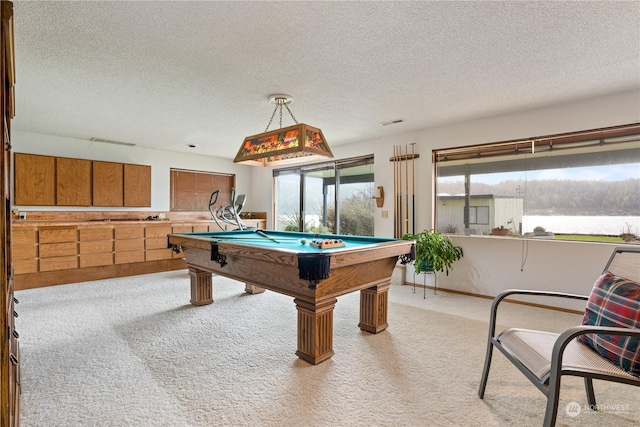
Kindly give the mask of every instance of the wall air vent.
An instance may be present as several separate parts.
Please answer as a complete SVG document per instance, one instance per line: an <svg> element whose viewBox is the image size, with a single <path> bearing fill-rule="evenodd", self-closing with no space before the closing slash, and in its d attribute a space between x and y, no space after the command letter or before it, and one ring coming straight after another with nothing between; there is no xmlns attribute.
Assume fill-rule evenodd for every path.
<svg viewBox="0 0 640 427"><path fill-rule="evenodd" d="M385 126L400 123L404 122L406 120L399 118L401 119L396 119L383 122L379 123L383 126Z"/></svg>
<svg viewBox="0 0 640 427"><path fill-rule="evenodd" d="M118 145L129 146L135 146L136 144L134 143L124 142L99 138L94 137L90 138L90 141L95 142L105 143Z"/></svg>

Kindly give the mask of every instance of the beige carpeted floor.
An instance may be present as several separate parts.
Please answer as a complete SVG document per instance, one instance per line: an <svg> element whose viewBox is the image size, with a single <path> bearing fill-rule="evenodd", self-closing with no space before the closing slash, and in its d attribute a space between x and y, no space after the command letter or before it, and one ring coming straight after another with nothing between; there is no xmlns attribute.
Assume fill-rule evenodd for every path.
<svg viewBox="0 0 640 427"><path fill-rule="evenodd" d="M36 289L17 292L19 315L16 326L21 336L21 426L33 426L541 426L545 404L544 396L500 355L496 353L484 401L476 396L484 357L489 300L428 291L425 300L421 289L395 285L390 290L389 329L375 336L358 330L359 293L340 297L334 313L334 357L314 367L296 357L296 310L292 298L271 292L254 295L244 294L243 284L219 277L214 278L214 304L197 308L189 304L189 280L186 270L164 273ZM576 417L569 417L564 409L571 400L586 405L581 379L570 379L563 382L558 425L640 426L640 388L596 382L596 398L608 408L597 413L584 410ZM580 322L581 316L506 303L502 325L544 328L557 331Z"/></svg>

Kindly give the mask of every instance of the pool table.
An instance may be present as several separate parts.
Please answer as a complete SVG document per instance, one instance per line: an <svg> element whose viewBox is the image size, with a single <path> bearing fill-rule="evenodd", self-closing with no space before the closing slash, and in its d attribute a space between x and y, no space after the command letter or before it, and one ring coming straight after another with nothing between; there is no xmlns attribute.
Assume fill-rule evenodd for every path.
<svg viewBox="0 0 640 427"><path fill-rule="evenodd" d="M266 230L235 230L237 231L181 233L168 235L168 246L177 252L182 250L189 270L191 286L191 304L204 305L213 303L212 273L245 282L247 293L258 293L267 289L293 297L298 311L297 340L297 357L316 365L334 355L332 346L333 330L333 312L338 296L360 290L360 315L359 328L370 333L377 333L387 328L388 292L392 274L399 257L406 263L413 258L413 241L386 238L304 233Z"/></svg>

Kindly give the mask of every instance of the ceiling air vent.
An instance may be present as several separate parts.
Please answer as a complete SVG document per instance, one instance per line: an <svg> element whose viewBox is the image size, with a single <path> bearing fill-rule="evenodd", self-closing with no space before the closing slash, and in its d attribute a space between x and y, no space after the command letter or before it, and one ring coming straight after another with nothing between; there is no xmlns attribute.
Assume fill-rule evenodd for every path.
<svg viewBox="0 0 640 427"><path fill-rule="evenodd" d="M99 138L94 137L90 138L90 141L95 142L105 143L118 145L129 146L135 146L136 144L134 143L124 142Z"/></svg>
<svg viewBox="0 0 640 427"><path fill-rule="evenodd" d="M405 121L404 119L393 119L395 120L391 120L379 123L383 126L391 125L394 124L401 123Z"/></svg>

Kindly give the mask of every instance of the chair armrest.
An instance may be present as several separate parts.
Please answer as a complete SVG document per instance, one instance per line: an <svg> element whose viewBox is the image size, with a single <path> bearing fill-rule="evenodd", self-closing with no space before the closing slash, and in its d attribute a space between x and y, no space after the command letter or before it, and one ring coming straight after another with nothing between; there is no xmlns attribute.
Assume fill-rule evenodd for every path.
<svg viewBox="0 0 640 427"><path fill-rule="evenodd" d="M554 375L561 369L564 350L569 343L575 338L581 335L590 334L594 333L608 335L631 336L640 338L640 329L636 328L628 328L610 327L587 325L583 325L570 328L561 333L558 337L555 343L552 351L551 366L551 378L555 378Z"/></svg>
<svg viewBox="0 0 640 427"><path fill-rule="evenodd" d="M584 295L549 291L526 290L522 289L509 289L498 294L494 299L491 306L489 329L489 340L491 340L495 335L496 320L498 307L501 302L507 297L511 295L526 295L550 297L556 297L560 298L582 300L587 301L589 297Z"/></svg>

